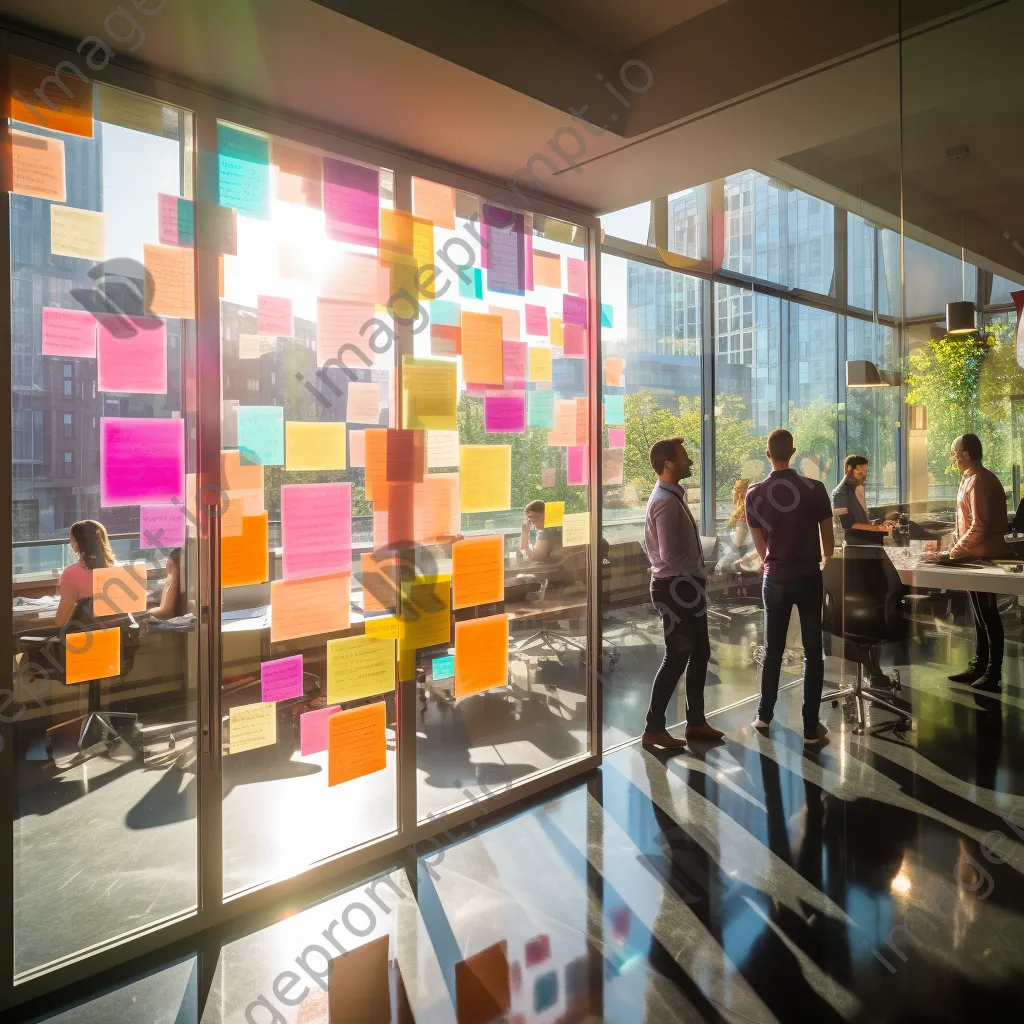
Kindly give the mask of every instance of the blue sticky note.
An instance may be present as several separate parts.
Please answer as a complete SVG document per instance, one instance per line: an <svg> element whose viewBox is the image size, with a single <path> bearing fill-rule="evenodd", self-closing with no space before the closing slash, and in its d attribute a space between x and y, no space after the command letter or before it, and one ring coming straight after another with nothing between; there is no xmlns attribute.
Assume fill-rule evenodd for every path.
<svg viewBox="0 0 1024 1024"><path fill-rule="evenodd" d="M534 987L534 1013L540 1013L554 1005L558 998L558 975L554 970L537 978Z"/></svg>
<svg viewBox="0 0 1024 1024"><path fill-rule="evenodd" d="M267 220L270 214L270 184L269 139L219 123L217 128L218 136L218 205L236 209L241 214L260 219Z"/></svg>
<svg viewBox="0 0 1024 1024"><path fill-rule="evenodd" d="M237 411L240 460L243 464L284 465L284 411L282 407L270 406L239 406Z"/></svg>
<svg viewBox="0 0 1024 1024"><path fill-rule="evenodd" d="M430 321L437 325L460 327L461 323L461 308L458 303L442 300L434 300L429 303Z"/></svg>
<svg viewBox="0 0 1024 1024"><path fill-rule="evenodd" d="M472 268L461 268L458 274L459 280L459 294L461 298L482 300L483 296L482 272L479 267ZM466 274L471 280L466 280Z"/></svg>
<svg viewBox="0 0 1024 1024"><path fill-rule="evenodd" d="M194 246L194 210L192 201L178 196L177 203L177 220L178 244L182 246Z"/></svg>
<svg viewBox="0 0 1024 1024"><path fill-rule="evenodd" d="M621 394L610 394L604 396L604 421L606 425L620 425L624 424L624 396Z"/></svg>
<svg viewBox="0 0 1024 1024"><path fill-rule="evenodd" d="M454 677L454 656L446 656L432 659L432 677L434 681Z"/></svg>
<svg viewBox="0 0 1024 1024"><path fill-rule="evenodd" d="M528 392L528 426L532 428L541 428L549 430L553 429L554 422L553 418L554 410L554 392L549 389L546 390L536 390Z"/></svg>
<svg viewBox="0 0 1024 1024"><path fill-rule="evenodd" d="M601 303L601 323L602 327L610 328L614 327L614 312L613 305Z"/></svg>

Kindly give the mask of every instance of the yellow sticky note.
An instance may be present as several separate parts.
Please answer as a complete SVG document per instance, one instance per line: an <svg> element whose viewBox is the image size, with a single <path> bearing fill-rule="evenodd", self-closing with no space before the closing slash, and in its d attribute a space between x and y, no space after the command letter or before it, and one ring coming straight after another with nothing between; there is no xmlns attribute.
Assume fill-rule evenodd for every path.
<svg viewBox="0 0 1024 1024"><path fill-rule="evenodd" d="M342 703L391 691L395 687L396 644L394 639L382 639L371 636L355 636L327 641L327 704Z"/></svg>
<svg viewBox="0 0 1024 1024"><path fill-rule="evenodd" d="M544 528L554 528L563 526L564 516L564 501L546 501L544 511L545 515L544 522Z"/></svg>
<svg viewBox="0 0 1024 1024"><path fill-rule="evenodd" d="M563 347L563 324L561 318L553 317L549 319L549 329L551 345L561 348Z"/></svg>
<svg viewBox="0 0 1024 1024"><path fill-rule="evenodd" d="M346 470L346 424L336 422L310 422L288 421L285 425L285 469L289 471Z"/></svg>
<svg viewBox="0 0 1024 1024"><path fill-rule="evenodd" d="M452 545L452 566L453 608L459 609L497 602L504 601L504 535L467 538Z"/></svg>
<svg viewBox="0 0 1024 1024"><path fill-rule="evenodd" d="M401 608L402 634L399 651L404 652L415 649L449 643L451 634L451 585L448 576L438 579L418 577L426 581L402 583L402 604Z"/></svg>
<svg viewBox="0 0 1024 1024"><path fill-rule="evenodd" d="M122 630L118 627L111 628L81 632L67 632L64 639L65 651L65 683L72 684L98 679L121 676L120 646Z"/></svg>
<svg viewBox="0 0 1024 1024"><path fill-rule="evenodd" d="M137 561L130 565L118 565L95 569L92 574L93 592L93 616L98 617L140 612L145 611L147 600L147 567L145 561Z"/></svg>
<svg viewBox="0 0 1024 1024"><path fill-rule="evenodd" d="M64 143L62 139L45 137L21 131L11 130L12 188L13 193L64 203L66 198Z"/></svg>
<svg viewBox="0 0 1024 1024"><path fill-rule="evenodd" d="M421 359L403 355L402 362L402 428L407 429L454 431L458 429L457 416L458 392L457 374L458 370L456 361Z"/></svg>
<svg viewBox="0 0 1024 1024"><path fill-rule="evenodd" d="M332 786L385 769L387 765L386 750L386 715L384 702L380 701L360 707L337 712L328 718L328 787Z"/></svg>
<svg viewBox="0 0 1024 1024"><path fill-rule="evenodd" d="M69 256L98 261L105 260L107 253L107 227L105 214L56 204L50 206L50 250L53 255Z"/></svg>
<svg viewBox="0 0 1024 1024"><path fill-rule="evenodd" d="M589 512L565 514L562 527L562 541L563 547L569 547L589 544L590 534L590 525Z"/></svg>
<svg viewBox="0 0 1024 1024"><path fill-rule="evenodd" d="M277 744L277 724L276 703L269 702L230 707L229 712L229 754L235 754L248 750Z"/></svg>
<svg viewBox="0 0 1024 1024"><path fill-rule="evenodd" d="M97 83L97 119L103 122L158 136L164 137L164 105L160 102L139 94Z"/></svg>
<svg viewBox="0 0 1024 1024"><path fill-rule="evenodd" d="M370 617L364 620L365 635L376 639L387 640L398 640L402 634L402 621L394 615Z"/></svg>
<svg viewBox="0 0 1024 1024"><path fill-rule="evenodd" d="M497 511L507 511L511 505L511 446L503 445L460 446L460 508L462 513Z"/></svg>
<svg viewBox="0 0 1024 1024"><path fill-rule="evenodd" d="M194 254L193 248L144 244L144 263L147 274L147 310L156 315L174 318L195 319Z"/></svg>
<svg viewBox="0 0 1024 1024"><path fill-rule="evenodd" d="M457 622L455 629L455 695L457 700L474 693L500 686L507 686L509 666L509 614L502 614Z"/></svg>
<svg viewBox="0 0 1024 1024"><path fill-rule="evenodd" d="M278 338L274 336L247 334L241 333L238 337L238 358L243 359L258 359L261 355L276 352Z"/></svg>
<svg viewBox="0 0 1024 1024"><path fill-rule="evenodd" d="M537 382L548 382L552 380L552 351L550 347L530 347L528 351L529 380Z"/></svg>

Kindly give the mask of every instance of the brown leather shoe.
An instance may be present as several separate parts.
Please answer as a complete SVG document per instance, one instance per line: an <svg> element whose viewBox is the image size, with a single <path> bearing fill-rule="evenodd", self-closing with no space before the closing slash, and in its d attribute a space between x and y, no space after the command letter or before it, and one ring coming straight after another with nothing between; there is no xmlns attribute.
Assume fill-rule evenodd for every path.
<svg viewBox="0 0 1024 1024"><path fill-rule="evenodd" d="M686 726L685 734L688 740L715 741L722 739L726 733L717 729L706 723L700 725Z"/></svg>
<svg viewBox="0 0 1024 1024"><path fill-rule="evenodd" d="M667 749L682 749L686 747L686 742L683 738L678 738L672 735L666 730L655 732L651 732L645 731L641 738L641 742L642 746L660 747Z"/></svg>

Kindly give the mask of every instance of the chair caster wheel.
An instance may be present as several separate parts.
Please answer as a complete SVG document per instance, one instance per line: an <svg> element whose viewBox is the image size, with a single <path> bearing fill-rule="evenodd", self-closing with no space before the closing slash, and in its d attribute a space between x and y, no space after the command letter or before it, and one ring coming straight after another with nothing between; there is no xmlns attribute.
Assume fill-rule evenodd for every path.
<svg viewBox="0 0 1024 1024"><path fill-rule="evenodd" d="M172 735L168 741L168 750L174 750L176 747L176 743L175 739Z"/></svg>
<svg viewBox="0 0 1024 1024"><path fill-rule="evenodd" d="M863 735L865 731L864 727L858 725L853 727L852 732L853 735Z"/></svg>
<svg viewBox="0 0 1024 1024"><path fill-rule="evenodd" d="M838 708L839 706L839 701L834 699L831 703L832 708Z"/></svg>
<svg viewBox="0 0 1024 1024"><path fill-rule="evenodd" d="M45 746L45 752L49 761L55 761L53 747L51 743L47 743Z"/></svg>

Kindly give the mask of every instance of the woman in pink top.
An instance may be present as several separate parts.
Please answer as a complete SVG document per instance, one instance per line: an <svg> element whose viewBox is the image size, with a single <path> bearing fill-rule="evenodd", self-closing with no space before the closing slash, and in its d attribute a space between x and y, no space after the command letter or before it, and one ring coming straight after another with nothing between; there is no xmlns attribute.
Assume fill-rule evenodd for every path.
<svg viewBox="0 0 1024 1024"><path fill-rule="evenodd" d="M59 591L60 600L55 621L58 627L65 625L71 618L78 603L93 596L92 573L94 569L113 565L115 561L109 542L107 531L101 523L91 520L82 520L73 524L70 529L70 546L78 556L78 560L65 568L60 576Z"/></svg>

